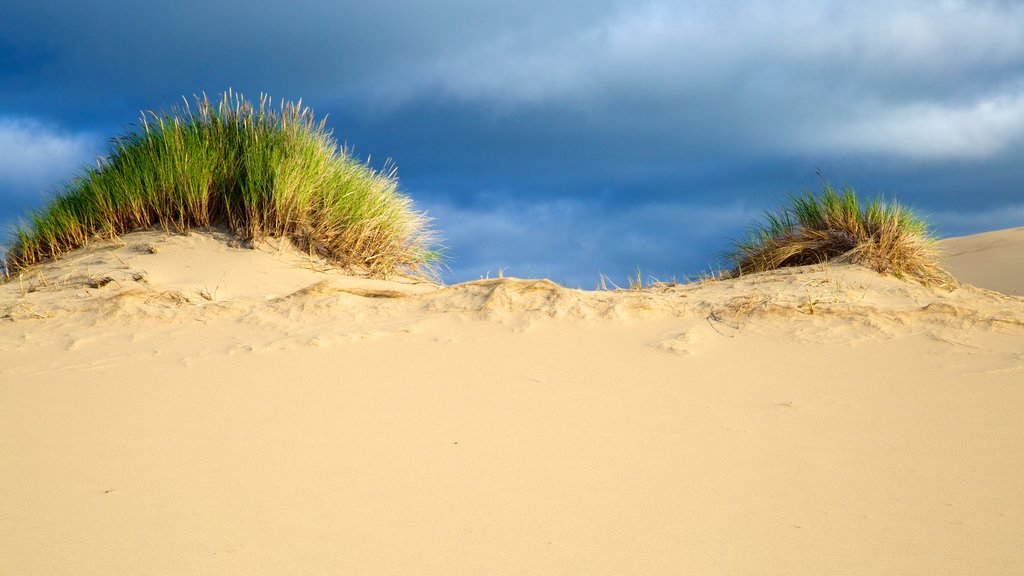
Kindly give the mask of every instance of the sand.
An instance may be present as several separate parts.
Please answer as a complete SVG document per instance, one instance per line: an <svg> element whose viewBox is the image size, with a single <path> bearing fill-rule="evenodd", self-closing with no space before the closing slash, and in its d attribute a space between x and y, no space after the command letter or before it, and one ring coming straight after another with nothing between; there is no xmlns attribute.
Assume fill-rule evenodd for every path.
<svg viewBox="0 0 1024 576"><path fill-rule="evenodd" d="M948 269L960 279L974 285L1012 295L1024 296L1024 227L1009 229L944 240L940 245L946 256L945 260Z"/></svg>
<svg viewBox="0 0 1024 576"><path fill-rule="evenodd" d="M850 266L811 266L717 282L614 293L564 289L546 280L490 279L443 288L407 280L374 280L332 269L285 246L233 247L223 234L132 233L116 244L97 244L0 287L0 575L241 574L477 575L1022 574L1024 562L1024 299L995 293L1005 279L1005 261L1024 249L1020 230L952 241L953 247L978 242L958 273L989 288L927 289Z"/></svg>

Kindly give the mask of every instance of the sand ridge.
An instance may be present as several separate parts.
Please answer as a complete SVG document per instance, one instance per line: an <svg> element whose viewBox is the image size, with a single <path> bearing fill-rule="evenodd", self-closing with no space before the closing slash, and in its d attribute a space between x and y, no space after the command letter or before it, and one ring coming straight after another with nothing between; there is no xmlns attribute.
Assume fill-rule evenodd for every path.
<svg viewBox="0 0 1024 576"><path fill-rule="evenodd" d="M966 285L953 290L933 289L885 277L859 267L829 264L786 269L728 280L656 285L644 290L580 290L563 287L547 279L490 278L446 287L412 279L379 280L351 270L340 270L319 259L299 252L283 241L266 242L254 249L238 246L223 232L198 232L187 235L168 235L157 230L130 234L123 241L103 243L66 258L42 265L3 285L4 297L0 315L9 320L38 319L98 310L100 319L147 317L176 318L234 316L275 312L287 317L348 309L382 313L391 307L398 316L415 312L457 313L499 321L557 319L630 321L664 317L743 318L770 316L843 317L850 321L868 317L902 318L907 323L936 321L960 328L1020 323L1020 298Z"/></svg>

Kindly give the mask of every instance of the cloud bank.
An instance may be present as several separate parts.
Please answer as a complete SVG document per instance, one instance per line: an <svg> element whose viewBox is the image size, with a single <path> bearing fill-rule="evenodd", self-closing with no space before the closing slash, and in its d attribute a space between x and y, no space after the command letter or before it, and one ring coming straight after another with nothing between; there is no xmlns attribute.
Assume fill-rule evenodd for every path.
<svg viewBox="0 0 1024 576"><path fill-rule="evenodd" d="M0 22L0 151L0 197L7 215L37 199L97 153L97 135L113 136L142 109L166 107L195 92L217 93L230 86L253 97L265 90L277 98L305 99L359 155L395 159L406 190L437 217L455 256L453 276L464 279L507 265L516 273L560 274L584 284L599 272L618 274L640 265L662 276L699 270L761 210L775 206L785 193L815 186L818 167L836 184L851 184L866 194L885 193L935 216L941 233L963 233L1011 222L1024 188L1024 3L998 0L866 0L862 2L795 0L648 1L590 0L493 2L386 0L375 2L300 0L281 10L234 0L215 3L181 0L172 11L155 5L50 1L12 4Z"/></svg>

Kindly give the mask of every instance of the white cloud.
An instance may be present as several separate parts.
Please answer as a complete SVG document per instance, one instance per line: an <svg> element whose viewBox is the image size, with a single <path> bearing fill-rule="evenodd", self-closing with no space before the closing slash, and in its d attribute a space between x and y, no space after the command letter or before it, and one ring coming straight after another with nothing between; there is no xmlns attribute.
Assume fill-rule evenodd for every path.
<svg viewBox="0 0 1024 576"><path fill-rule="evenodd" d="M516 102L585 98L606 90L649 90L653 88L715 92L749 74L772 68L784 75L834 77L838 72L855 75L838 81L857 84L878 76L907 81L907 76L936 80L954 78L976 66L1016 65L1024 61L1024 5L968 2L893 2L873 0L851 4L805 0L777 2L650 2L609 11L603 19L578 27L568 22L559 22L564 28L519 27L474 46L456 46L454 51L442 52L418 82L430 82L453 96L470 100Z"/></svg>
<svg viewBox="0 0 1024 576"><path fill-rule="evenodd" d="M818 150L835 153L889 154L912 159L925 160L961 159L965 160L984 159L995 155L1016 144L1024 143L1024 89L1020 91L985 97L965 104L947 104L924 102L886 106L877 105L874 110L862 112L858 117L843 119L831 125L826 124L815 127L805 136L804 145L807 151Z"/></svg>
<svg viewBox="0 0 1024 576"><path fill-rule="evenodd" d="M81 166L93 162L100 151L99 139L91 133L74 133L62 130L30 118L0 118L0 194L7 195L29 196L41 193L73 175Z"/></svg>
<svg viewBox="0 0 1024 576"><path fill-rule="evenodd" d="M593 113L588 116L609 123L625 117L643 133L676 132L678 138L699 140L702 146L819 154L858 152L891 154L918 160L989 157L1005 152L1024 132L1021 90L1007 92L1006 83L1024 80L1024 4L957 1L942 2L869 0L854 3L795 0L766 2L728 0L717 2L652 2L607 10L601 19L511 28L474 46L460 45L434 55L418 73L406 77L404 90L389 84L387 89L408 99L424 93L503 109L543 105Z"/></svg>

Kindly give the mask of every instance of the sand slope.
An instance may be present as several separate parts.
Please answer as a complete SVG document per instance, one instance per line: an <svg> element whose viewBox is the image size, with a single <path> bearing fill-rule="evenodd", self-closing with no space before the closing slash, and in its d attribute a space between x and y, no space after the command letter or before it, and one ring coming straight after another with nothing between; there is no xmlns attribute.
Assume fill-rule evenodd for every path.
<svg viewBox="0 0 1024 576"><path fill-rule="evenodd" d="M1024 300L970 287L949 291L925 289L850 267L800 268L703 285L667 286L642 292L586 292L562 288L546 280L491 279L448 287L347 276L284 247L232 248L222 236L140 233L72 255L0 288L0 574L928 574L1018 574L1024 571L1024 450Z"/></svg>
<svg viewBox="0 0 1024 576"><path fill-rule="evenodd" d="M943 240L939 245L945 254L946 265L961 281L1011 295L1024 296L1024 227L1009 229Z"/></svg>

